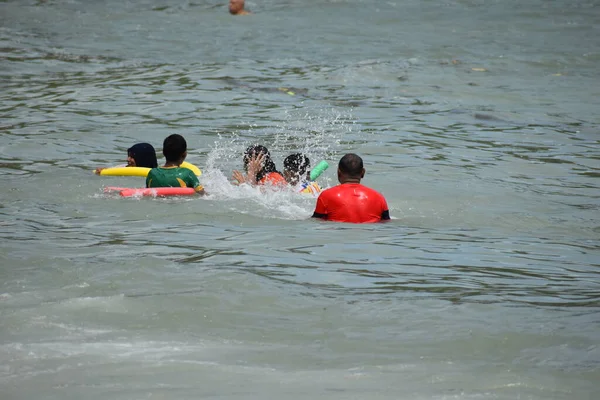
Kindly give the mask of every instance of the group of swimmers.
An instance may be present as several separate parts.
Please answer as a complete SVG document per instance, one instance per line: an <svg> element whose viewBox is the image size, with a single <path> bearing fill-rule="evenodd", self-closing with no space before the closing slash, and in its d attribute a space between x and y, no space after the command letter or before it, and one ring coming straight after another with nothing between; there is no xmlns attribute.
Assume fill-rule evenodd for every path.
<svg viewBox="0 0 600 400"><path fill-rule="evenodd" d="M290 155L285 158L283 163L284 167L283 172L278 171L269 151L265 146L259 145L250 145L245 152L243 158L244 173L237 170L233 170L233 177L237 185L246 183L252 185L268 185L276 188L291 187L299 193L317 195L321 192L320 186L315 182L310 179L310 160L304 153L295 153Z"/></svg>
<svg viewBox="0 0 600 400"><path fill-rule="evenodd" d="M246 149L243 158L244 172L233 170L233 178L236 184L247 184L255 186L269 186L275 188L290 187L299 192L318 196L316 207L312 217L333 221L361 223L368 222L376 222L390 219L389 211L385 198L374 190L359 184L365 173L362 159L357 154L347 154L339 161L337 173L340 185L324 190L315 182L310 180L310 159L302 153L294 153L285 158L283 172L278 171L268 149L261 145L252 145ZM165 164L159 168L154 147L147 143L139 143L128 149L127 166L151 168L146 178L146 188L169 187L191 187L200 195L206 195L204 187L200 183L198 177L189 169L181 166L187 156L187 143L180 134L172 134L163 141L163 154L165 158ZM103 168L96 168L96 174L100 173Z"/></svg>

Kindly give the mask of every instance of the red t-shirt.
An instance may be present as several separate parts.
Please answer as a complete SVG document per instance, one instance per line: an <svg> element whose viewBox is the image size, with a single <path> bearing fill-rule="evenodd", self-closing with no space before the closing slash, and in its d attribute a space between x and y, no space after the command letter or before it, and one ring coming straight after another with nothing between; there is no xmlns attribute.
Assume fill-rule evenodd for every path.
<svg viewBox="0 0 600 400"><path fill-rule="evenodd" d="M390 219L388 206L386 200L379 192L358 183L345 183L326 190L319 195L313 217L322 218L328 220L340 222L365 223L370 223Z"/></svg>

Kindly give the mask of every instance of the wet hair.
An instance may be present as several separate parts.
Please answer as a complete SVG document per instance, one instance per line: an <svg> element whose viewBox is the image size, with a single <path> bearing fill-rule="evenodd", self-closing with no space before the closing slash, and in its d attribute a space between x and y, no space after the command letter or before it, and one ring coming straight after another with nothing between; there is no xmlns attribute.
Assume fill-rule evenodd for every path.
<svg viewBox="0 0 600 400"><path fill-rule="evenodd" d="M259 155L264 154L265 158L263 168L258 172L256 176L256 180L259 181L267 174L273 172L278 172L274 163L271 158L269 150L265 146L259 145L251 145L246 149L243 157L244 169L247 171L248 164L251 159Z"/></svg>
<svg viewBox="0 0 600 400"><path fill-rule="evenodd" d="M179 161L187 150L187 144L185 140L181 135L177 134L172 134L165 139L163 143L163 153L165 157L167 162L175 162Z"/></svg>
<svg viewBox="0 0 600 400"><path fill-rule="evenodd" d="M349 153L344 156L340 159L338 167L341 172L345 175L351 178L361 178L363 167L363 162L362 158L355 154Z"/></svg>
<svg viewBox="0 0 600 400"><path fill-rule="evenodd" d="M283 162L284 170L289 172L295 175L299 179L303 178L307 173L307 172L310 167L310 160L307 156L302 153L295 153L286 157Z"/></svg>
<svg viewBox="0 0 600 400"><path fill-rule="evenodd" d="M136 167L156 168L158 165L155 148L151 144L145 143L138 143L131 147L127 150L128 156L135 160Z"/></svg>

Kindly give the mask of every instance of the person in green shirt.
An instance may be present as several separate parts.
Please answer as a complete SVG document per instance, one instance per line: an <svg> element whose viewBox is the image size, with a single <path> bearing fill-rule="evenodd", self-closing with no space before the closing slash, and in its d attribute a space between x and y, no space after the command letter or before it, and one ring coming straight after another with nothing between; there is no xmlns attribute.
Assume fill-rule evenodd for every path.
<svg viewBox="0 0 600 400"><path fill-rule="evenodd" d="M146 188L167 187L190 187L195 189L198 194L202 195L206 194L204 188L200 183L197 176L189 169L180 167L187 155L187 144L184 138L178 134L172 134L165 139L163 143L163 154L166 160L164 166L151 169L148 174L146 180Z"/></svg>

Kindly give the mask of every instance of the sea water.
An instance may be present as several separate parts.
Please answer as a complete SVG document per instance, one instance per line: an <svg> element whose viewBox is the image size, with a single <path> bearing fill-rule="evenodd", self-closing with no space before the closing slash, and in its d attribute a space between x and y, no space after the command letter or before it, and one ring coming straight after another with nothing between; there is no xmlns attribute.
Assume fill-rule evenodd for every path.
<svg viewBox="0 0 600 400"><path fill-rule="evenodd" d="M600 5L592 1L415 1L326 0L245 2L252 16L229 16L225 1L63 1L13 0L0 3L1 76L0 211L0 389L2 399L195 399L200 398L459 399L595 399L600 389L599 149ZM254 142L268 146L279 169L288 153L306 152L314 165L325 159L332 166L318 179L323 188L337 184L336 163L346 152L361 154L367 171L363 183L385 194L393 220L385 224L351 225L311 220L315 198L232 185L232 170L240 169L243 150ZM152 142L161 157L162 139L173 133L183 134L188 144L188 160L203 169L201 180L209 195L204 198L124 198L102 192L105 186L142 187L143 178L94 176L95 167L123 164L127 148L138 142Z"/></svg>

